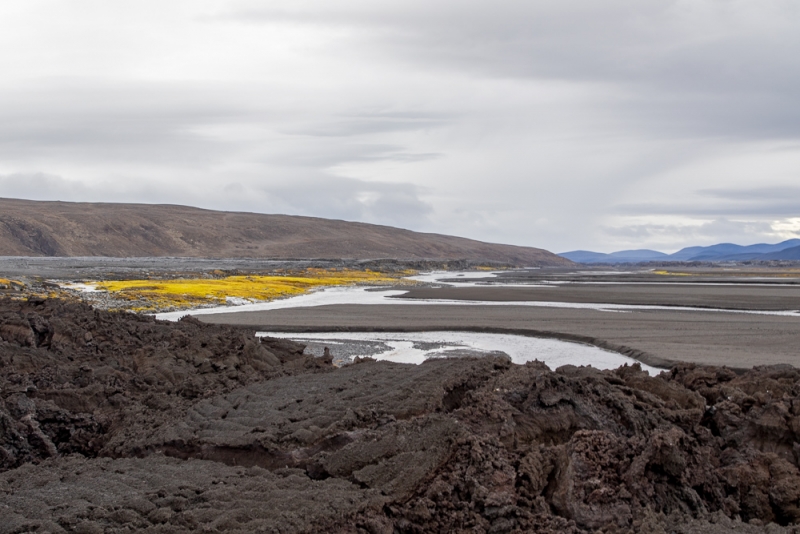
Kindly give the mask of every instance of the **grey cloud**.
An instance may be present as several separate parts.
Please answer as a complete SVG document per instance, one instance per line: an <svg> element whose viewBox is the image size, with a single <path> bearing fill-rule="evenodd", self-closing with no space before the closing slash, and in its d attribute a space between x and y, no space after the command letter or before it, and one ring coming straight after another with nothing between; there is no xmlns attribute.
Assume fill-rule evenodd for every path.
<svg viewBox="0 0 800 534"><path fill-rule="evenodd" d="M796 217L800 215L800 187L785 186L742 189L699 189L698 194L713 200L701 202L689 200L679 203L666 204L652 203L625 204L616 206L615 211L620 214L633 215L669 215L714 216Z"/></svg>
<svg viewBox="0 0 800 534"><path fill-rule="evenodd" d="M447 0L434 3L412 0L389 5L371 2L333 1L324 3L296 1L287 7L264 7L260 3L240 2L242 8L220 15L220 19L267 23L291 22L300 25L336 26L363 32L365 41L390 47L397 53L439 65L505 76L591 80L663 81L673 84L742 90L743 85L771 90L778 86L795 86L799 74L784 67L797 65L798 59L787 45L800 43L791 21L800 15L800 9L794 1L765 1L749 15L747 3L704 1L686 3L664 0L645 2L634 0L611 0L601 3L588 0L563 0L559 2L528 2L520 0L499 0L490 4L477 1ZM782 22L782 24L751 24L752 14Z"/></svg>
<svg viewBox="0 0 800 534"><path fill-rule="evenodd" d="M623 243L635 244L645 242L656 248L665 252L672 252L687 245L707 245L723 242L733 242L739 244L749 244L780 239L776 234L769 223L761 221L741 221L719 218L695 225L643 224L628 225L619 227L602 227L603 232L615 238L621 238Z"/></svg>
<svg viewBox="0 0 800 534"><path fill-rule="evenodd" d="M65 162L130 170L132 165L167 168L174 167L203 170L228 161L252 161L264 166L316 169L321 170L340 163L374 161L420 162L442 157L438 153L408 151L403 145L366 142L357 138L371 139L378 133L424 130L444 125L450 118L443 115L408 112L361 111L348 115L336 114L308 117L296 113L287 118L280 105L266 106L249 90L225 84L199 87L192 84L162 82L117 84L106 82L69 80L63 87L56 84L50 88L26 87L14 90L0 90L0 157L7 162L24 162L26 168L31 160L46 168L51 161L57 166ZM286 141L274 146L257 138L233 141L224 134L214 134L217 128L248 128L262 128L284 137Z"/></svg>
<svg viewBox="0 0 800 534"><path fill-rule="evenodd" d="M313 181L292 181L263 187L261 191L273 209L286 213L350 220L364 221L379 224L418 228L423 227L432 210L431 206L419 198L419 191L414 185L397 183L370 182L333 176L319 177Z"/></svg>
<svg viewBox="0 0 800 534"><path fill-rule="evenodd" d="M125 202L190 204L200 206L206 202L201 192L189 191L177 184L155 180L142 179L106 180L92 183L79 180L72 180L57 175L35 172L0 175L0 197L39 200L82 202Z"/></svg>
<svg viewBox="0 0 800 534"><path fill-rule="evenodd" d="M283 130L286 134L328 137L346 137L366 135L381 133L426 130L451 124L453 117L440 114L427 114L429 115L407 113L401 114L390 114L379 112L373 113L363 113L357 116L332 117L325 122Z"/></svg>
<svg viewBox="0 0 800 534"><path fill-rule="evenodd" d="M685 138L690 135L701 141L708 136L733 140L793 139L800 135L800 109L791 95L800 88L800 78L795 86L769 92L758 90L746 92L707 89L701 92L689 88L674 90L669 88L644 86L637 88L635 94L610 98L608 104L615 114L637 130L662 137Z"/></svg>
<svg viewBox="0 0 800 534"><path fill-rule="evenodd" d="M42 173L14 173L6 175L0 175L0 197L9 198L22 198L34 200L49 200L80 201L94 196L92 189L81 182L71 182L59 176Z"/></svg>
<svg viewBox="0 0 800 534"><path fill-rule="evenodd" d="M318 144L310 144L304 143L289 150L284 150L270 154L263 162L290 167L327 168L341 163L386 161L409 162L429 161L443 157L442 153L418 153L408 152L401 146L370 143L361 143L349 140L339 141ZM313 150L309 150L310 146L314 146Z"/></svg>
<svg viewBox="0 0 800 534"><path fill-rule="evenodd" d="M402 162L415 162L428 161L438 159L444 156L442 153L420 153L398 152L394 152L383 156L372 158L374 160L388 160Z"/></svg>
<svg viewBox="0 0 800 534"><path fill-rule="evenodd" d="M55 85L48 89L25 88L21 90L0 92L0 156L7 160L23 158L102 161L129 162L138 160L162 164L205 165L228 149L225 143L197 133L198 128L234 122L254 122L261 118L243 106L236 107L226 103L210 90L199 90L185 84L160 83L112 84L87 81L80 83L74 81L63 86Z"/></svg>
<svg viewBox="0 0 800 534"><path fill-rule="evenodd" d="M761 202L766 201L770 202L779 201L783 202L787 199L800 199L800 190L800 186L768 187L741 189L706 189L698 191L701 194L709 197L727 200L754 202Z"/></svg>
<svg viewBox="0 0 800 534"><path fill-rule="evenodd" d="M620 205L615 208L616 214L627 215L676 215L700 217L728 216L779 217L785 217L800 216L800 200L787 199L780 201L759 201L735 203L716 203L712 204L684 203L677 202L672 204L645 203Z"/></svg>
<svg viewBox="0 0 800 534"><path fill-rule="evenodd" d="M554 79L597 84L597 101L613 108L616 115L641 129L668 135L710 135L739 138L800 136L800 112L795 95L800 91L800 35L792 21L800 20L800 8L795 1L774 0L758 3L703 1L694 2L619 0L597 2L590 0L566 0L558 2L526 2L518 0L500 0L491 3L450 0L432 3L419 0L388 5L374 2L293 2L291 7L265 7L245 1L240 9L223 15L223 19L266 24L292 23L303 26L337 27L344 30L339 46L348 52L372 58L387 54L407 63L408 69L451 70L492 78Z"/></svg>
<svg viewBox="0 0 800 534"><path fill-rule="evenodd" d="M227 183L223 188L223 192L227 194L231 194L238 195L245 193L245 187L239 182Z"/></svg>

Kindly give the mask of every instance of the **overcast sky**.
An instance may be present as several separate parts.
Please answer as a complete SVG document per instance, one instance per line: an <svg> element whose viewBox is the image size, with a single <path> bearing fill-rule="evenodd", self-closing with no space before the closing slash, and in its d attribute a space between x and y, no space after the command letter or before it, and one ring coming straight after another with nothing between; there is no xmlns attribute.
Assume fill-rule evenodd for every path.
<svg viewBox="0 0 800 534"><path fill-rule="evenodd" d="M800 235L800 3L796 0L520 0L289 1L137 0L28 0L0 3L0 197L55 200L178 203L216 209L308 215L377 223L554 250L650 248L669 251L697 244L775 242Z"/></svg>

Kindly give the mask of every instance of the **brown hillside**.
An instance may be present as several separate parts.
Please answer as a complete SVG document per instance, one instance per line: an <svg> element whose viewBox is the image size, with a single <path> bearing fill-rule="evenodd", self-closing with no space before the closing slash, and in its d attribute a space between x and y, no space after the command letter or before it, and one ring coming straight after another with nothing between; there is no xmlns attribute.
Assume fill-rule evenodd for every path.
<svg viewBox="0 0 800 534"><path fill-rule="evenodd" d="M183 206L165 205L51 202L0 199L0 256L63 256L154 257L162 256L234 258L243 257L294 259L342 258L353 259L455 260L494 261L526 266L569 265L569 261L542 249L486 243L457 237L416 232L385 226L308 217L215 211Z"/></svg>

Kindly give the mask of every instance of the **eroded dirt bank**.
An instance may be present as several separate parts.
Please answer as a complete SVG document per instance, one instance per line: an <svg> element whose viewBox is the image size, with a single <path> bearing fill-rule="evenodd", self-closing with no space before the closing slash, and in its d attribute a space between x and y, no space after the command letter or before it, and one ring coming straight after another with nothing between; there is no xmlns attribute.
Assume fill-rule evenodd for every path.
<svg viewBox="0 0 800 534"><path fill-rule="evenodd" d="M650 377L633 366L611 371L566 367L552 371L536 363L518 367L501 358L437 360L417 366L367 361L339 369L302 353L302 345L267 339L259 343L250 330L188 322L162 323L143 317L94 311L86 306L55 301L0 302L0 531L151 532L461 532L793 532L800 519L800 371L789 366L758 368L740 376L724 368L677 367L659 377Z"/></svg>

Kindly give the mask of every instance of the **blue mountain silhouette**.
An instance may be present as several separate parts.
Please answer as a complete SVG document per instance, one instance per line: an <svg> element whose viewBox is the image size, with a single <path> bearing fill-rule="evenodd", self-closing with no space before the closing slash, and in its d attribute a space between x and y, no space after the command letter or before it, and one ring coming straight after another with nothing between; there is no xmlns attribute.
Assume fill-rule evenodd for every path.
<svg viewBox="0 0 800 534"><path fill-rule="evenodd" d="M776 244L757 244L744 246L731 243L724 243L708 246L696 246L684 248L672 254L667 254L653 250L644 249L634 250L626 250L610 253L603 253L581 250L567 252L558 254L577 263L631 263L655 261L735 261L758 260L791 260L800 259L800 239L790 239Z"/></svg>

